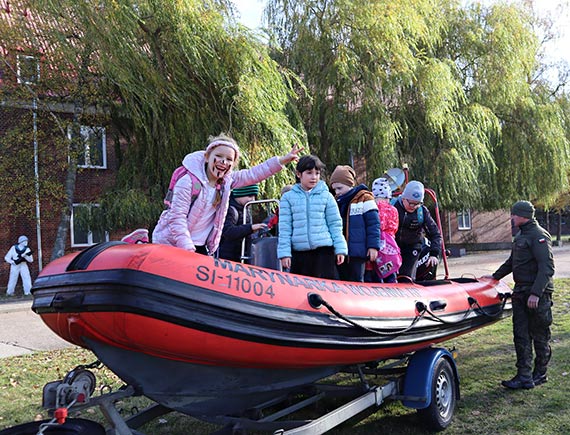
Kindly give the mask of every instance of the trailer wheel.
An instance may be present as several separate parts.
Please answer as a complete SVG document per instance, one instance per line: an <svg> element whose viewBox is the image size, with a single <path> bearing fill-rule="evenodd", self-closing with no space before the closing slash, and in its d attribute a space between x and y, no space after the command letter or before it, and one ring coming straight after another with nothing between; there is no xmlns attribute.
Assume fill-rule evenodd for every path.
<svg viewBox="0 0 570 435"><path fill-rule="evenodd" d="M71 435L105 435L106 432L103 426L93 421L79 418L68 418L65 424L52 426L43 432L44 434ZM36 435L41 424L49 422L51 420L43 420L41 421L29 422L3 430L1 435Z"/></svg>
<svg viewBox="0 0 570 435"><path fill-rule="evenodd" d="M438 361L434 367L431 388L431 404L426 408L418 410L418 414L423 421L432 429L436 431L444 430L451 422L455 409L457 397L457 380L451 365L447 359L442 357Z"/></svg>

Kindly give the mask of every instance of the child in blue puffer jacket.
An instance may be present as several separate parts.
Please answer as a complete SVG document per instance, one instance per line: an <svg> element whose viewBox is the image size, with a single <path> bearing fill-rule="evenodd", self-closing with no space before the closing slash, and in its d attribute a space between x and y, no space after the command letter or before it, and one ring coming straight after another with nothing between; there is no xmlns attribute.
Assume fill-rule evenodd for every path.
<svg viewBox="0 0 570 435"><path fill-rule="evenodd" d="M337 204L324 181L320 180L321 174L325 167L318 157L311 155L301 157L296 167L296 176L297 182L290 191L283 195L280 202L278 253L283 269L289 269L293 273L322 278L338 279L338 274L336 266L341 264L348 253L347 243L342 233L342 221Z"/></svg>
<svg viewBox="0 0 570 435"><path fill-rule="evenodd" d="M380 246L380 223L378 209L373 195L364 184L356 185L356 175L354 169L347 165L338 165L330 177L330 184L336 195L337 202L343 221L343 230L348 246L348 257L344 263L338 266L340 279L348 281L364 282L365 265L368 260L375 262Z"/></svg>

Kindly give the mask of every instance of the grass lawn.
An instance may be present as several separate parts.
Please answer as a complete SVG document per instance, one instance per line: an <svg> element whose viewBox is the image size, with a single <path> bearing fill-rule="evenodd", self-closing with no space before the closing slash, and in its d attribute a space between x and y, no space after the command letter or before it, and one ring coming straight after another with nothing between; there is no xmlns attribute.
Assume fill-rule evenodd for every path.
<svg viewBox="0 0 570 435"><path fill-rule="evenodd" d="M553 356L549 369L549 382L529 391L509 391L500 386L500 381L512 377L516 371L510 318L496 324L444 343L447 348L456 348L459 354L457 364L461 380L461 395L452 424L445 431L446 435L491 434L543 435L570 434L570 290L570 279L555 280L552 337ZM48 417L41 407L42 388L45 383L61 378L76 365L92 363L95 359L91 352L81 349L68 349L0 359L0 430L17 424ZM383 405L378 412L346 423L329 433L340 435L363 435L382 434L415 435L431 433L424 429L415 411L404 407L398 401ZM215 427L177 413L172 413L150 423L140 430L146 434L197 435L210 433ZM107 390L120 388L121 382L106 369L96 370L98 386L105 385ZM134 408L140 408L145 405L139 397L120 402L119 407L127 414ZM98 410L92 408L83 412L81 417L102 421Z"/></svg>

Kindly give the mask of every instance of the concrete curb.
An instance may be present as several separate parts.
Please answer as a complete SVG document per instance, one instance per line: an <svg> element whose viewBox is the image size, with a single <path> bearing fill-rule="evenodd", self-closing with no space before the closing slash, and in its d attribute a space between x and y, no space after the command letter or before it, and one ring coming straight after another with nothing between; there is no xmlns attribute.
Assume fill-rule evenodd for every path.
<svg viewBox="0 0 570 435"><path fill-rule="evenodd" d="M26 300L18 300L14 301L8 300L9 301L4 300L0 301L0 313L6 313L20 311L25 311L30 310L33 302L30 298Z"/></svg>

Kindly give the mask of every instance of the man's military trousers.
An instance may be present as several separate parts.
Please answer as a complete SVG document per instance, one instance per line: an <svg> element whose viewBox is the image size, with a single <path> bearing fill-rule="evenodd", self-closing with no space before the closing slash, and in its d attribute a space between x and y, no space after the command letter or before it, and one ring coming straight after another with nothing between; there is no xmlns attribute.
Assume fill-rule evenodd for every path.
<svg viewBox="0 0 570 435"><path fill-rule="evenodd" d="M530 288L523 289L515 287L515 291L512 296L513 316L513 332L514 342L517 360L516 365L520 378L526 380L532 379L533 367L533 345L536 357L534 363L534 373L545 374L551 355L551 351L549 343L551 336L550 326L552 323L552 296L549 292L542 295L537 309L528 309L527 304Z"/></svg>

